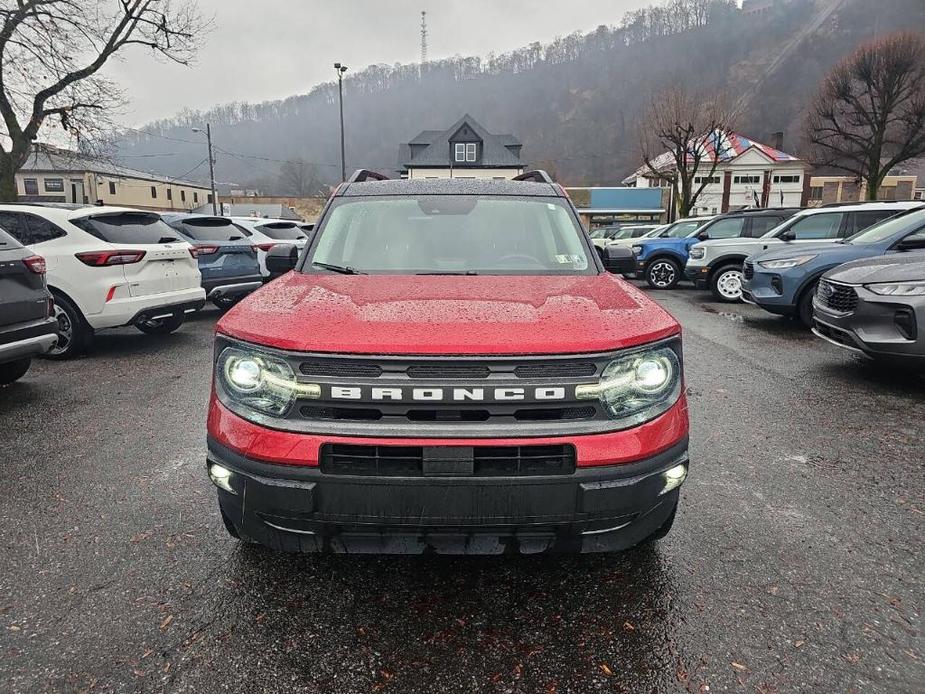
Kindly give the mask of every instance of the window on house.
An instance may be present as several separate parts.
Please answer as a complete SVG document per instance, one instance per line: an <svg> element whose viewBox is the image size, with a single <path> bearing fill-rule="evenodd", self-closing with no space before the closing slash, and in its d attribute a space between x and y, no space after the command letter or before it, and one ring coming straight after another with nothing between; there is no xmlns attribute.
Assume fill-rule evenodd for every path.
<svg viewBox="0 0 925 694"><path fill-rule="evenodd" d="M207 202L208 204L212 204L213 202L213 198L212 194L208 194L207 197Z"/></svg>
<svg viewBox="0 0 925 694"><path fill-rule="evenodd" d="M193 194L193 201L194 203L198 203L198 192L194 191Z"/></svg>
<svg viewBox="0 0 925 694"><path fill-rule="evenodd" d="M173 198L172 194L172 190L171 188L167 188L166 194L167 196L167 200L172 200Z"/></svg>
<svg viewBox="0 0 925 694"><path fill-rule="evenodd" d="M455 143L454 152L454 158L456 162L466 162L471 163L476 161L477 157L477 143Z"/></svg>
<svg viewBox="0 0 925 694"><path fill-rule="evenodd" d="M759 184L761 179L760 175L737 175L733 177L733 183L738 184Z"/></svg>
<svg viewBox="0 0 925 694"><path fill-rule="evenodd" d="M186 200L186 195L185 190L182 190L181 188L180 194L181 198L181 202L185 202Z"/></svg>
<svg viewBox="0 0 925 694"><path fill-rule="evenodd" d="M157 197L157 190L156 186L151 186L151 195L152 199L156 199Z"/></svg>
<svg viewBox="0 0 925 694"><path fill-rule="evenodd" d="M34 178L27 178L23 180L24 190L25 195L38 195L39 193L38 181Z"/></svg>
<svg viewBox="0 0 925 694"><path fill-rule="evenodd" d="M773 183L800 183L800 175L773 175Z"/></svg>
<svg viewBox="0 0 925 694"><path fill-rule="evenodd" d="M46 178L44 181L44 188L45 192L60 193L64 193L64 180L60 178Z"/></svg>
<svg viewBox="0 0 925 694"><path fill-rule="evenodd" d="M699 185L705 182L708 184L719 184L720 180L720 176L698 176L694 178L694 184Z"/></svg>
<svg viewBox="0 0 925 694"><path fill-rule="evenodd" d="M115 182L110 181L108 185L110 195L115 195L116 193L116 186Z"/></svg>
<svg viewBox="0 0 925 694"><path fill-rule="evenodd" d="M823 197L823 186L811 186L809 193L809 199L814 200L821 200Z"/></svg>

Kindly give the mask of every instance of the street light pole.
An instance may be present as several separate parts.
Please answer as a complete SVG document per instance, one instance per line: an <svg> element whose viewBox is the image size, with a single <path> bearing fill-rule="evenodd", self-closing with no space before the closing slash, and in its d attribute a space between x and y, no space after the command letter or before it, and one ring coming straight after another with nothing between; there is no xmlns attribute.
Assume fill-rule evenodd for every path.
<svg viewBox="0 0 925 694"><path fill-rule="evenodd" d="M347 70L347 66L343 65L339 62L333 64L338 78L339 101L340 123L340 137L341 157L342 181L346 181L345 150L344 117L343 112L343 89L342 85L343 75Z"/></svg>
<svg viewBox="0 0 925 694"><path fill-rule="evenodd" d="M218 215L217 199L214 170L214 159L211 135L211 127L207 122L205 132L207 137L207 141L209 165L211 188L212 205L214 217ZM193 132L201 133L204 131L199 128L192 128Z"/></svg>

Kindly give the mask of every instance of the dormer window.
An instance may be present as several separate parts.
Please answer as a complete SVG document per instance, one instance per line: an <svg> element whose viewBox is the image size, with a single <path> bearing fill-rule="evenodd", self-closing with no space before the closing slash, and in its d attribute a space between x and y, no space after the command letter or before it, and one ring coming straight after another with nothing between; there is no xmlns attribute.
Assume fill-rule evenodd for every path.
<svg viewBox="0 0 925 694"><path fill-rule="evenodd" d="M455 162L460 163L472 163L476 161L477 157L477 143L455 143L454 156Z"/></svg>

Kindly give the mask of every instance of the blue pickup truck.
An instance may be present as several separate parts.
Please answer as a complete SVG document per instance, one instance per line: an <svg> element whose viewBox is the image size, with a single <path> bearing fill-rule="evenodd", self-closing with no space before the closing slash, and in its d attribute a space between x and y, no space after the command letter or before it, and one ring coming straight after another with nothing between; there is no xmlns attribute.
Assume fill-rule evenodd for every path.
<svg viewBox="0 0 925 694"><path fill-rule="evenodd" d="M644 239L633 245L637 266L637 276L645 279L649 286L655 289L670 289L677 285L683 274L683 269L688 259L690 249L694 244L707 239L749 237L758 238L797 212L800 208L767 208L736 211L711 218L706 223L686 233L650 239Z"/></svg>

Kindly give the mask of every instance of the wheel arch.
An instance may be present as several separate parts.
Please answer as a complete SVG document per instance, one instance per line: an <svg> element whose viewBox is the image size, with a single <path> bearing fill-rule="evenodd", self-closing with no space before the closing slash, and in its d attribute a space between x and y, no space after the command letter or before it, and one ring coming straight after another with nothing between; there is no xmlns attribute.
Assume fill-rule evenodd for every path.
<svg viewBox="0 0 925 694"><path fill-rule="evenodd" d="M65 291L54 285L49 284L48 289L55 298L59 296L64 298L77 310L82 320L86 322L86 317L78 302L69 294Z"/></svg>
<svg viewBox="0 0 925 694"><path fill-rule="evenodd" d="M711 269L708 275L708 281L712 280L715 275L721 270L727 267L737 265L741 267L747 257L746 255L728 255L719 258L711 264Z"/></svg>

